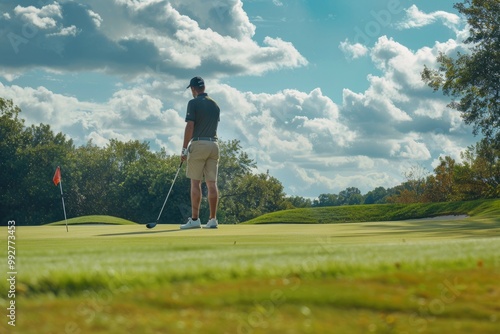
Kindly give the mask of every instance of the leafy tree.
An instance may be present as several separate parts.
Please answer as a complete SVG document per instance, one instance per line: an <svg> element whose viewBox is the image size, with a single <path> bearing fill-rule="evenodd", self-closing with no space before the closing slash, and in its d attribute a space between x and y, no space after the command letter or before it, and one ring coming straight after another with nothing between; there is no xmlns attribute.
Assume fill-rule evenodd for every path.
<svg viewBox="0 0 500 334"><path fill-rule="evenodd" d="M486 140L483 140L476 145L477 156L473 169L478 174L476 178L483 180L487 189L483 194L482 198L500 198L500 146L494 145L490 142Z"/></svg>
<svg viewBox="0 0 500 334"><path fill-rule="evenodd" d="M141 219L142 212L152 212L151 208L148 202L152 199L148 195L148 189L151 183L153 177L151 173L153 162L153 154L149 149L149 144L145 142L134 141L122 142L115 140L111 140L106 148L108 157L113 169L112 179L110 181L110 185L112 192L107 200L115 204L110 213L127 219L134 220Z"/></svg>
<svg viewBox="0 0 500 334"><path fill-rule="evenodd" d="M256 163L249 157L247 153L243 151L239 140L231 140L226 142L224 141L219 142L220 157L218 175L218 186L220 191L224 193L223 196L232 196L228 191L234 181L251 172L252 169L256 168Z"/></svg>
<svg viewBox="0 0 500 334"><path fill-rule="evenodd" d="M422 202L426 184L426 177L429 173L427 171L423 166L418 164L410 166L408 170L403 173L406 180L401 185L396 187L397 194L393 195L388 198L388 202L403 203L415 203Z"/></svg>
<svg viewBox="0 0 500 334"><path fill-rule="evenodd" d="M364 200L364 204L382 204L386 202L386 198L388 194L388 191L383 187L378 187L373 190L368 192L365 196Z"/></svg>
<svg viewBox="0 0 500 334"><path fill-rule="evenodd" d="M396 187L397 191L397 193L388 197L387 200L388 203L395 203L406 204L417 203L422 201L421 197L417 196L416 192L413 190L408 189L407 184L403 183L402 185Z"/></svg>
<svg viewBox="0 0 500 334"><path fill-rule="evenodd" d="M317 207L335 206L348 205L356 205L364 203L364 197L359 189L355 187L349 187L343 190L338 194L320 194L317 199L313 201L312 206Z"/></svg>
<svg viewBox="0 0 500 334"><path fill-rule="evenodd" d="M11 102L13 101L0 98L0 190L0 215L3 222L14 218L12 208L16 203L13 193L17 188L17 182L22 174L19 173L18 166L16 159L16 153L22 145L22 135L24 127L24 120L19 118L20 109Z"/></svg>
<svg viewBox="0 0 500 334"><path fill-rule="evenodd" d="M339 202L339 196L335 194L320 194L317 200L314 200L313 205L315 207L319 207L336 206L340 205Z"/></svg>
<svg viewBox="0 0 500 334"><path fill-rule="evenodd" d="M111 193L112 191L111 186L114 176L117 171L110 157L109 150L96 146L90 141L85 145L79 147L71 153L71 165L67 167L71 175L77 180L73 186L67 190L68 194L72 201L73 205L71 206L74 216L97 214L108 215L112 209Z"/></svg>
<svg viewBox="0 0 500 334"><path fill-rule="evenodd" d="M48 125L41 125L24 128L24 121L19 118L20 109L9 100L0 99L0 184L2 191L0 195L0 217L3 223L10 219L15 219L18 225L39 224L61 219L64 217L61 205L59 189L54 186L51 180L57 166L65 164L68 158L68 153L75 148L71 140L67 140L63 134L54 134ZM63 173L63 181L71 180Z"/></svg>
<svg viewBox="0 0 500 334"><path fill-rule="evenodd" d="M292 197L287 197L286 200L290 205L293 208L305 208L310 207L312 206L312 202L311 199L302 197L300 196L290 196Z"/></svg>
<svg viewBox="0 0 500 334"><path fill-rule="evenodd" d="M475 136L480 132L488 139L493 139L495 146L500 146L500 6L500 2L496 0L465 0L464 2L455 4L455 8L466 17L469 25L469 37L463 42L470 45L470 53L464 54L458 53L456 59L441 52L437 59L440 65L438 69L430 69L426 65L422 73L422 79L436 91L441 89L445 95L449 96L453 99L449 106L461 112L463 118L466 124L472 124Z"/></svg>
<svg viewBox="0 0 500 334"><path fill-rule="evenodd" d="M349 187L339 192L338 199L338 205L354 205L361 204L363 201L363 197L361 196L361 192L358 188L354 187Z"/></svg>
<svg viewBox="0 0 500 334"><path fill-rule="evenodd" d="M220 193L220 197L218 209L218 216L221 222L228 223L238 223L242 221L239 213L237 209L237 202L248 193L243 189L240 188L240 180L250 174L252 170L256 167L256 163L250 158L246 152L243 151L239 140L231 140L229 141L219 141L220 156L218 174L218 188ZM204 197L202 203L200 215L208 215L208 203Z"/></svg>
<svg viewBox="0 0 500 334"><path fill-rule="evenodd" d="M233 201L225 203L223 216L222 220L227 223L237 223L249 220L263 214L280 210L287 208L282 184L275 178L266 173L256 174L248 173L236 181L236 186L232 191L238 195L232 197Z"/></svg>
<svg viewBox="0 0 500 334"><path fill-rule="evenodd" d="M444 157L446 158L439 157L440 164L434 169L435 175L428 176L426 183L422 201L429 202L443 202L453 200L456 194L455 177L455 168L456 164L455 160L448 156Z"/></svg>
<svg viewBox="0 0 500 334"><path fill-rule="evenodd" d="M72 176L76 180L71 188L64 189L68 200L68 210L74 216L97 214L105 214L119 217L142 223L156 220L178 169L180 161L179 156L167 156L164 150L155 153L150 151L149 143L136 141L122 142L112 139L106 147L98 147L90 142L74 150L67 168L67 174ZM186 212L189 208L189 181L185 177L183 172L179 171L178 177L160 219L160 223L174 223L179 224L184 220Z"/></svg>
<svg viewBox="0 0 500 334"><path fill-rule="evenodd" d="M500 149L484 140L468 148L462 155L463 163L457 166L456 179L457 186L461 200L469 200L481 198L496 198L500 197Z"/></svg>
<svg viewBox="0 0 500 334"><path fill-rule="evenodd" d="M19 170L25 172L24 177L20 178L17 184L18 189L21 190L15 197L19 202L22 212L21 216L23 221L21 224L39 224L53 221L57 217L64 218L63 212L60 199L60 191L52 182L52 177L57 166L65 166L69 152L75 148L71 139L67 140L62 133L54 134L49 125L41 124L37 126L32 126L24 130L24 147L16 155L19 165ZM63 175L61 182L65 182L72 183L70 175L64 173L64 167L61 167Z"/></svg>

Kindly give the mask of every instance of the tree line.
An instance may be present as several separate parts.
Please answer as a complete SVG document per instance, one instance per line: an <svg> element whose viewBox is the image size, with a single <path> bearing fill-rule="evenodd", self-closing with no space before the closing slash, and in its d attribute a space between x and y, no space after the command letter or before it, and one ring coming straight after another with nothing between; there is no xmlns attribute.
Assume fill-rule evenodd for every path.
<svg viewBox="0 0 500 334"><path fill-rule="evenodd" d="M364 195L356 187L351 187L337 194L322 194L315 200L303 201L296 199L294 203L302 207L351 205L368 204L401 203L407 204L418 203L464 201L480 199L500 198L500 150L498 146L487 140L483 140L469 147L461 154L462 162L458 162L449 156L440 157L438 166L434 168L433 172L428 171L420 165L412 165L404 174L405 181L395 187L386 189L382 187L378 187Z"/></svg>

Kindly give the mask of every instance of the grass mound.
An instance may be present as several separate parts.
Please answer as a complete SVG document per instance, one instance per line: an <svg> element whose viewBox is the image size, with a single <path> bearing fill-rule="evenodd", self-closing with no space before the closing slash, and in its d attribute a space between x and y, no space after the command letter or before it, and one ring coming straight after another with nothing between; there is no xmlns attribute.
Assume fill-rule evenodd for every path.
<svg viewBox="0 0 500 334"><path fill-rule="evenodd" d="M500 217L500 199L492 200L481 200L462 202L428 203L404 204L362 205L333 207L305 208L280 211L266 214L246 222L244 224L274 224L278 223L285 224L321 224L389 221L428 218L453 215L466 215L481 218Z"/></svg>
<svg viewBox="0 0 500 334"><path fill-rule="evenodd" d="M133 225L137 224L137 223L124 219L112 216L102 215L90 215L88 216L84 216L72 218L67 220L68 225L96 224L124 225ZM66 220L55 222L47 225L66 225Z"/></svg>

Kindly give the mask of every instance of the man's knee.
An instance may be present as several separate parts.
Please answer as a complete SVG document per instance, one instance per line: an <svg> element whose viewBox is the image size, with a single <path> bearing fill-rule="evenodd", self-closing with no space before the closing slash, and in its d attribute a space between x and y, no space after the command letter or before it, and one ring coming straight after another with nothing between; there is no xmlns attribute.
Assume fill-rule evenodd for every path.
<svg viewBox="0 0 500 334"><path fill-rule="evenodd" d="M197 180L193 180L192 178L191 183L191 189L195 191L201 191L201 181Z"/></svg>
<svg viewBox="0 0 500 334"><path fill-rule="evenodd" d="M206 183L209 193L213 193L217 192L217 185L215 181L206 181Z"/></svg>

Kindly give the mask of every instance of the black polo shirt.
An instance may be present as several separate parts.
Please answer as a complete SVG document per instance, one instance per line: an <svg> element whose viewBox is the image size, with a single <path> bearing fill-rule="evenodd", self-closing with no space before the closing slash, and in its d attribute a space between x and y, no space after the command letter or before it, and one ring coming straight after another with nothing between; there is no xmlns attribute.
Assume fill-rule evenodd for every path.
<svg viewBox="0 0 500 334"><path fill-rule="evenodd" d="M190 121L194 121L194 127L193 138L200 137L204 137L217 138L217 131L218 123L220 120L220 109L216 102L207 95L207 93L203 93L188 102L186 118L185 119L186 122Z"/></svg>

